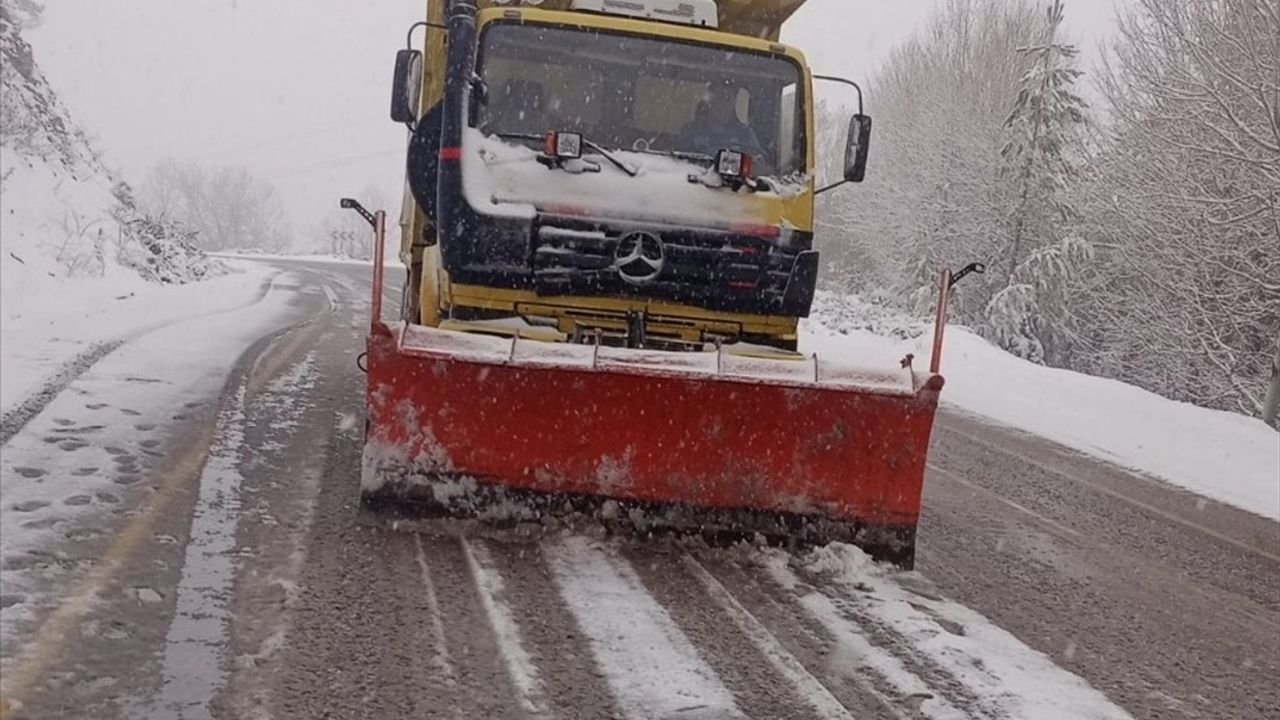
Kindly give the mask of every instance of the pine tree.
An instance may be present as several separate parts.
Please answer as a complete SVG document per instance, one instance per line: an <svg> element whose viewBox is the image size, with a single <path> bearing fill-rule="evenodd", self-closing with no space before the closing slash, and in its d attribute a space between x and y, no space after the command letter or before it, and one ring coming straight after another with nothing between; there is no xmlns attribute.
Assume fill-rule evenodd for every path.
<svg viewBox="0 0 1280 720"><path fill-rule="evenodd" d="M1076 81L1084 74L1074 66L1078 48L1059 39L1064 15L1063 0L1054 0L1047 9L1041 42L1017 49L1026 66L1013 106L1004 124L1008 138L1001 152L1004 176L1009 179L1011 206L1006 225L1007 241L1001 256L992 264L1004 266L1004 283L987 305L987 330L1005 348L1036 362L1053 361L1070 341L1068 280L1093 254L1085 241L1070 232L1077 215L1067 200L1067 189L1076 172L1074 159L1086 121L1086 102L1073 91Z"/></svg>

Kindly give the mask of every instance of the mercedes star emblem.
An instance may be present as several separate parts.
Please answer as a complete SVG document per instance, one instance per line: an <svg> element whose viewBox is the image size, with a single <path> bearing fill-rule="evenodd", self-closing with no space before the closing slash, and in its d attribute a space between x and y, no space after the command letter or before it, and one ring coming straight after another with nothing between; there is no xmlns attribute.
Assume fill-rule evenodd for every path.
<svg viewBox="0 0 1280 720"><path fill-rule="evenodd" d="M614 265L619 275L624 281L634 285L640 285L652 281L662 273L665 263L665 248L660 238L652 233L644 232L632 232L621 238L615 251Z"/></svg>

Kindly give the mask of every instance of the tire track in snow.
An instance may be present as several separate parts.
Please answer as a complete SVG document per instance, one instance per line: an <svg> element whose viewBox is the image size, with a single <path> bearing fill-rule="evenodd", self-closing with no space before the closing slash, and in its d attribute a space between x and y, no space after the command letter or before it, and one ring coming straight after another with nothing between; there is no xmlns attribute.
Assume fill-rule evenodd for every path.
<svg viewBox="0 0 1280 720"><path fill-rule="evenodd" d="M727 556L718 550L700 551L690 553L742 606L774 635L788 651L836 697L852 715L860 720L914 720L921 715L910 705L917 700L899 698L876 677L861 673L851 673L844 648L836 643L829 630L796 605L795 593L784 589L765 573L759 557L732 551ZM685 582L700 586L691 576Z"/></svg>
<svg viewBox="0 0 1280 720"><path fill-rule="evenodd" d="M623 540L606 542L607 552L626 561L653 598L665 610L734 697L738 707L749 717L766 717L770 720L823 720L801 692L769 661L761 647L739 628L732 617L709 594L703 583L682 561L683 554L699 554L692 546L652 548ZM716 579L777 638L787 638L786 650L804 666L822 675L833 695L859 720L898 720L882 712L881 705L858 691L850 693L850 683L829 670L827 649L821 629L812 631L788 622L779 623L776 615L754 613L751 589L716 574ZM724 569L733 560L715 552L697 556L709 573ZM788 596L784 613L791 617L803 615ZM758 586L758 575L747 582ZM797 630L808 635L796 637Z"/></svg>
<svg viewBox="0 0 1280 720"><path fill-rule="evenodd" d="M332 287L326 284L322 286L323 293L324 293L328 302L331 314L335 313L339 310L340 304L337 294Z"/></svg>
<svg viewBox="0 0 1280 720"><path fill-rule="evenodd" d="M827 591L815 583L812 589L826 600L810 599L815 605L821 605L823 613L842 618L860 631L871 643L898 658L906 669L921 679L940 696L947 699L956 706L964 708L968 717L1002 718L1008 715L997 704L993 705L989 700L994 693L984 691L971 680L984 672L979 664L967 673L959 672L956 664L947 662L945 658L921 649L919 636L912 637L898 631L891 623L864 610L859 602L845 593ZM939 624L936 633L950 632ZM991 685L997 685L996 678L987 675Z"/></svg>
<svg viewBox="0 0 1280 720"><path fill-rule="evenodd" d="M127 339L118 339L110 341L97 343L76 355L64 364L37 390L0 418L0 446L6 444L57 397L63 391L95 364L125 343Z"/></svg>
<svg viewBox="0 0 1280 720"><path fill-rule="evenodd" d="M150 333L181 323L190 322L215 315L238 311L261 302L271 290L279 276L286 271L281 270L268 277L262 284L256 297L242 305L146 327L124 337L100 342L79 353L64 363L39 388L0 418L0 446L5 445L46 408L59 395L97 363L125 344Z"/></svg>
<svg viewBox="0 0 1280 720"><path fill-rule="evenodd" d="M698 580L711 598L732 620L739 630L756 645L760 652L780 675L790 682L800 696L825 720L854 720L853 716L845 706L787 650L767 628L732 596L717 579L692 557L686 554L682 559L683 563Z"/></svg>
<svg viewBox="0 0 1280 720"><path fill-rule="evenodd" d="M616 720L622 717L610 687L603 677L593 655L588 636L580 630L574 616L562 599L560 589L551 570L545 561L541 546L546 536L530 537L517 532L484 530L467 535L471 538L483 537L494 563L494 569L503 577L506 598L520 625L522 641L533 662L540 670L549 706L558 717L609 718ZM480 603L476 599L474 612L483 619ZM446 587L443 582L437 582L444 591Z"/></svg>
<svg viewBox="0 0 1280 720"><path fill-rule="evenodd" d="M420 571L430 618L432 638L436 646L436 650L432 658L433 663L450 687L457 685L457 677L447 643L442 617L435 586L427 560L425 550L420 536L415 535L414 539L417 563Z"/></svg>
<svg viewBox="0 0 1280 720"><path fill-rule="evenodd" d="M777 582L799 594L803 607L834 630L842 628L846 637L861 636L863 645L872 647L882 661L872 667L898 673L894 665L914 675L964 711L964 717L1033 718L1040 720L1132 720L1130 715L1089 684L967 607L910 589L911 574L895 577L854 548L837 544L811 551L794 570L781 557L774 557L767 565Z"/></svg>
<svg viewBox="0 0 1280 720"><path fill-rule="evenodd" d="M237 390L231 405L219 414L216 431L218 439L211 449L199 479L198 498L177 595L174 617L166 637L162 663L162 685L158 695L142 714L150 718L181 718L185 720L203 720L212 717L208 703L224 679L221 648L223 635L230 620L225 593L234 579L233 551L240 504L239 490L241 482L239 467L244 449L245 387L243 383Z"/></svg>
<svg viewBox="0 0 1280 720"><path fill-rule="evenodd" d="M650 595L632 566L580 536L544 546L544 553L561 591L561 595L583 632L589 637L592 652L624 715L633 720L673 717L688 718L745 718L731 693L660 604Z"/></svg>
<svg viewBox="0 0 1280 720"><path fill-rule="evenodd" d="M802 587L800 579L780 563L770 563L769 570L775 581L783 587L796 593L798 603L809 615L826 629L835 641L838 649L857 670L869 670L877 675L897 694L897 698L887 696L856 671L849 675L867 691L892 709L901 706L903 698L917 698L921 700L918 707L919 713L931 720L963 720L987 715L975 715L972 709L960 710L915 672L900 658L887 649L869 641L863 627L846 617L828 596L813 589ZM908 717L899 711L893 710L901 718Z"/></svg>
<svg viewBox="0 0 1280 720"><path fill-rule="evenodd" d="M351 306L357 316L367 312L371 309L372 279L372 262L369 266L369 275L358 280L353 279L350 275L327 268L314 271L327 281L340 288L345 299ZM384 284L384 313L390 308L399 308L399 299L391 294L392 285L394 281L388 279ZM367 324L369 317L357 317L363 324Z"/></svg>
<svg viewBox="0 0 1280 720"><path fill-rule="evenodd" d="M536 717L548 717L545 691L537 669L524 646L519 629L510 607L504 599L505 582L498 573L486 546L479 542L472 544L460 535L458 539L479 593L482 605L497 639L500 652L506 664L512 682L520 696L521 705L525 711Z"/></svg>
<svg viewBox="0 0 1280 720"><path fill-rule="evenodd" d="M202 720L213 717L210 701L226 681L225 656L231 616L230 596L236 573L235 551L242 502L241 487L244 482L241 470L247 455L246 437L250 410L247 396L255 378L252 370L237 389L231 405L220 412L216 422L216 439L199 478L198 497L177 593L176 605L165 643L162 664L162 686L156 698L146 707L145 717L160 719ZM293 363L291 371L273 379L267 389L278 396L289 397L306 392L313 380L314 359L309 355ZM287 430L294 428L303 410L299 403L280 403L275 426Z"/></svg>
<svg viewBox="0 0 1280 720"><path fill-rule="evenodd" d="M243 499L237 530L237 563L234 593L227 604L230 615L225 652L231 672L211 703L227 716L251 720L266 720L281 665L280 656L293 630L298 594L298 580L307 561L307 540L312 526L319 487L329 417L315 401L327 381L322 361L313 349L294 364L290 371L270 381L259 401L249 401L241 494ZM271 497L278 477L290 477L287 499ZM318 348L332 341L332 335L316 339ZM274 338L264 352L280 352Z"/></svg>

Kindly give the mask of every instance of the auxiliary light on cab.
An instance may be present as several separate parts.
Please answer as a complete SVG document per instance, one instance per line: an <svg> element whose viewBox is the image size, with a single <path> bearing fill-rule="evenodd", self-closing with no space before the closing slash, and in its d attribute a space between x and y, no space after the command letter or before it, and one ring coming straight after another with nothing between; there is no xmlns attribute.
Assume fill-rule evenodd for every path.
<svg viewBox="0 0 1280 720"><path fill-rule="evenodd" d="M582 137L579 133L548 131L544 136L544 151L547 156L562 160L580 158L582 154Z"/></svg>
<svg viewBox="0 0 1280 720"><path fill-rule="evenodd" d="M725 149L718 152L716 160L717 173L726 179L743 180L750 178L753 161L751 154Z"/></svg>

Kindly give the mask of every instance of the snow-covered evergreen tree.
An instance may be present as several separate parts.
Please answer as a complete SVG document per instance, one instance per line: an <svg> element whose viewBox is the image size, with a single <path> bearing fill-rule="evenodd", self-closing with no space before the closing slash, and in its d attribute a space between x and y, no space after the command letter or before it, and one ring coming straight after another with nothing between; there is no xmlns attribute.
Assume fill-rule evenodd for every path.
<svg viewBox="0 0 1280 720"><path fill-rule="evenodd" d="M990 266L1001 271L1002 285L986 306L987 333L1004 347L1035 362L1060 361L1068 356L1072 328L1068 277L1093 256L1087 241L1072 233L1072 225L1078 216L1068 199L1068 187L1076 173L1082 129L1086 121L1086 103L1075 91L1075 82L1084 74L1075 67L1078 50L1060 39L1065 11L1062 0L1055 0L1048 6L1038 42L1017 49L1026 66L1013 106L1004 124L1009 136L1001 150L1004 176L1010 180L1010 208L1004 223L1006 243Z"/></svg>

